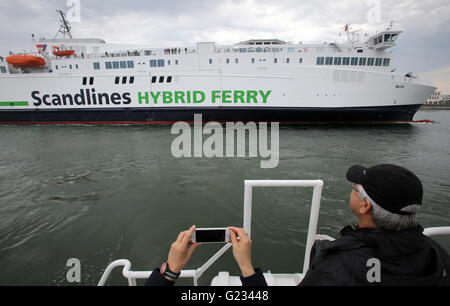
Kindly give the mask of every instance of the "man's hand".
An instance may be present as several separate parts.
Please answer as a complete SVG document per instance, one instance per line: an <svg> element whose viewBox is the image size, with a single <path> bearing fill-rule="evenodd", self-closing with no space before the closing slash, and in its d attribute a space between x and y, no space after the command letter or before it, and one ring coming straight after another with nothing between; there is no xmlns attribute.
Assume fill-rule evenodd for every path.
<svg viewBox="0 0 450 306"><path fill-rule="evenodd" d="M234 257L240 268L243 277L247 277L255 274L251 261L251 246L252 242L251 240L243 228L229 227L230 231L230 237L232 244Z"/></svg>
<svg viewBox="0 0 450 306"><path fill-rule="evenodd" d="M195 224L189 229L180 233L176 241L172 243L169 253L167 261L169 265L169 269L173 272L178 273L182 270L187 263L191 257L196 248L201 244L199 243L192 244L191 239L192 234L195 229ZM187 246L190 245L190 247Z"/></svg>

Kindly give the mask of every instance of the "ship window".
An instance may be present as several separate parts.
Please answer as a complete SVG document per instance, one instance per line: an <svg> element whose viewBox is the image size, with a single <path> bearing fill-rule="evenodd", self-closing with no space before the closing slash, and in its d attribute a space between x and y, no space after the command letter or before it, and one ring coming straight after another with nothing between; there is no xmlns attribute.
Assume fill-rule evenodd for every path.
<svg viewBox="0 0 450 306"><path fill-rule="evenodd" d="M178 65L178 60L175 60L175 65Z"/></svg>
<svg viewBox="0 0 450 306"><path fill-rule="evenodd" d="M212 64L212 59L209 59L209 64Z"/></svg>
<svg viewBox="0 0 450 306"><path fill-rule="evenodd" d="M164 64L164 60L162 59L158 59L158 67L164 67L165 65Z"/></svg>
<svg viewBox="0 0 450 306"><path fill-rule="evenodd" d="M93 85L94 81L94 77L90 77L90 79L89 84L92 85Z"/></svg>
<svg viewBox="0 0 450 306"><path fill-rule="evenodd" d="M257 52L262 52L262 48L260 47L258 47L254 50Z"/></svg>
<svg viewBox="0 0 450 306"><path fill-rule="evenodd" d="M252 58L251 61L251 63L255 63L255 58Z"/></svg>
<svg viewBox="0 0 450 306"><path fill-rule="evenodd" d="M150 67L156 67L157 65L157 61L155 60L150 60Z"/></svg>
<svg viewBox="0 0 450 306"><path fill-rule="evenodd" d="M120 67L121 69L125 69L126 67L126 61L120 61Z"/></svg>
<svg viewBox="0 0 450 306"><path fill-rule="evenodd" d="M382 58L376 58L375 62L375 66L381 66L382 62Z"/></svg>
<svg viewBox="0 0 450 306"><path fill-rule="evenodd" d="M79 68L78 64L75 65L76 69L80 69Z"/></svg>
<svg viewBox="0 0 450 306"><path fill-rule="evenodd" d="M235 58L235 62L237 65L238 61L238 58Z"/></svg>
<svg viewBox="0 0 450 306"><path fill-rule="evenodd" d="M113 69L119 69L119 62L117 61L113 61L115 62L112 62Z"/></svg>
<svg viewBox="0 0 450 306"><path fill-rule="evenodd" d="M334 65L341 65L342 59L341 57L334 57Z"/></svg>
<svg viewBox="0 0 450 306"><path fill-rule="evenodd" d="M129 82L131 84L135 83L134 82L134 76L131 76Z"/></svg>
<svg viewBox="0 0 450 306"><path fill-rule="evenodd" d="M3 73L7 73L6 67L2 66L0 66L0 72Z"/></svg>
<svg viewBox="0 0 450 306"><path fill-rule="evenodd" d="M168 76L167 79L167 83L171 83L172 81L172 76Z"/></svg>
<svg viewBox="0 0 450 306"><path fill-rule="evenodd" d="M127 61L127 68L134 68L134 61Z"/></svg>
<svg viewBox="0 0 450 306"><path fill-rule="evenodd" d="M227 57L226 62L228 65L230 62L230 61Z"/></svg>
<svg viewBox="0 0 450 306"><path fill-rule="evenodd" d="M87 85L87 78L85 77L83 77L82 85L83 83L83 85Z"/></svg>
<svg viewBox="0 0 450 306"><path fill-rule="evenodd" d="M159 83L163 83L164 81L164 76L160 76L159 79Z"/></svg>
<svg viewBox="0 0 450 306"><path fill-rule="evenodd" d="M364 51L362 49L358 49L357 52L358 53L362 53Z"/></svg>
<svg viewBox="0 0 450 306"><path fill-rule="evenodd" d="M381 35L377 37L377 42L378 44L382 42L382 35Z"/></svg>
<svg viewBox="0 0 450 306"><path fill-rule="evenodd" d="M167 62L167 65L170 65L171 63L171 61L169 59Z"/></svg>
<svg viewBox="0 0 450 306"><path fill-rule="evenodd" d="M100 63L98 62L94 62L93 65L94 70L99 70L100 68Z"/></svg>
<svg viewBox="0 0 450 306"><path fill-rule="evenodd" d="M289 47L288 50L288 52L295 52L295 48L291 47Z"/></svg>
<svg viewBox="0 0 450 306"><path fill-rule="evenodd" d="M367 65L368 66L373 66L374 64L374 58L368 58Z"/></svg>
<svg viewBox="0 0 450 306"><path fill-rule="evenodd" d="M349 65L350 63L350 58L348 57L343 57L343 61L342 65Z"/></svg>
<svg viewBox="0 0 450 306"><path fill-rule="evenodd" d="M332 65L333 61L333 57L326 57L325 64L326 65Z"/></svg>
<svg viewBox="0 0 450 306"><path fill-rule="evenodd" d="M303 62L301 57L300 59L299 57L299 63L302 63Z"/></svg>
<svg viewBox="0 0 450 306"><path fill-rule="evenodd" d="M384 42L390 42L391 36L391 34L385 34L384 37Z"/></svg>
<svg viewBox="0 0 450 306"><path fill-rule="evenodd" d="M290 63L290 58L286 58L286 63Z"/></svg>
<svg viewBox="0 0 450 306"><path fill-rule="evenodd" d="M359 57L359 65L361 66L365 66L366 64L366 58L365 57L361 57L360 59Z"/></svg>
<svg viewBox="0 0 450 306"><path fill-rule="evenodd" d="M69 68L72 69L72 65L69 65Z"/></svg>
<svg viewBox="0 0 450 306"><path fill-rule="evenodd" d="M112 63L110 62L105 62L105 68L108 69L112 69Z"/></svg>
<svg viewBox="0 0 450 306"><path fill-rule="evenodd" d="M123 77L122 78L122 84L126 84L127 80L127 77L125 76Z"/></svg>
<svg viewBox="0 0 450 306"><path fill-rule="evenodd" d="M272 52L280 52L280 48L272 48Z"/></svg>
<svg viewBox="0 0 450 306"><path fill-rule="evenodd" d="M120 77L116 76L118 77L115 77L115 84L119 84L120 80Z"/></svg>
<svg viewBox="0 0 450 306"><path fill-rule="evenodd" d="M274 58L274 63L277 63L277 58Z"/></svg>
<svg viewBox="0 0 450 306"><path fill-rule="evenodd" d="M55 65L55 69L58 70L58 65Z"/></svg>
<svg viewBox="0 0 450 306"><path fill-rule="evenodd" d="M398 38L398 34L392 34L390 41L392 42L396 42L394 41Z"/></svg>
<svg viewBox="0 0 450 306"><path fill-rule="evenodd" d="M324 57L317 57L317 61L316 64L319 65L323 65L324 63Z"/></svg>
<svg viewBox="0 0 450 306"><path fill-rule="evenodd" d="M156 83L157 79L157 77L155 76L153 76L151 81L152 83Z"/></svg>
<svg viewBox="0 0 450 306"><path fill-rule="evenodd" d="M357 65L358 63L358 58L356 57L352 57L351 60L351 65Z"/></svg>
<svg viewBox="0 0 450 306"><path fill-rule="evenodd" d="M390 60L389 58L384 58L383 61L383 66L389 66Z"/></svg>

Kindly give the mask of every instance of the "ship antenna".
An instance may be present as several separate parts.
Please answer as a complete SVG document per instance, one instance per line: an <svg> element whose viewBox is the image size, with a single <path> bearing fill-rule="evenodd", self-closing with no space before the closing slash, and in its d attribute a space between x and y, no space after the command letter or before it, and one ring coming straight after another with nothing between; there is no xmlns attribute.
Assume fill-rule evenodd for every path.
<svg viewBox="0 0 450 306"><path fill-rule="evenodd" d="M72 40L71 27L66 19L66 14L61 10L55 10L60 14L61 18L60 23L61 21L60 27L58 31L55 36L55 38L57 37L60 32L63 36L63 38L66 38L67 35Z"/></svg>

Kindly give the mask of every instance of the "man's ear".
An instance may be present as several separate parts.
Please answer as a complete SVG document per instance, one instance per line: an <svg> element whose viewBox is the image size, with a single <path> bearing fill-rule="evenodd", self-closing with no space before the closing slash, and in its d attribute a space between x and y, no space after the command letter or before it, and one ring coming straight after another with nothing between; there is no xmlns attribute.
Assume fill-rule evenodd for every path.
<svg viewBox="0 0 450 306"><path fill-rule="evenodd" d="M369 200L365 199L364 200L360 202L359 213L362 215L364 215L370 212L371 210L371 204Z"/></svg>

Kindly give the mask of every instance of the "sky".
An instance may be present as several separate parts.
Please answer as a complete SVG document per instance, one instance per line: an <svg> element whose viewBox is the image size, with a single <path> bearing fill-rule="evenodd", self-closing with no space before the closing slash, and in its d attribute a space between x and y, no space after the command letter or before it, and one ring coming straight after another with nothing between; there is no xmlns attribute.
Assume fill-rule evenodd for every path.
<svg viewBox="0 0 450 306"><path fill-rule="evenodd" d="M58 16L55 9L63 9L72 20L72 31L75 38L95 37L104 39L107 43L142 44L158 47L183 46L193 46L199 41L214 41L218 44L231 44L254 38L275 38L296 43L321 43L337 39L345 24L350 23L353 30L361 30L370 34L385 28L392 20L396 28L403 31L397 41L398 45L391 49L394 53L395 59L394 66L401 72L413 72L435 84L445 94L450 94L450 1L446 0L266 0L147 0L143 1L125 0L0 0L0 55L7 56L9 51L19 52L30 47L32 33L39 37L53 38L58 30Z"/></svg>

